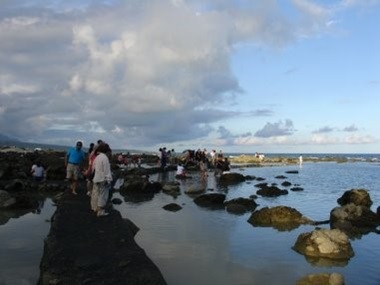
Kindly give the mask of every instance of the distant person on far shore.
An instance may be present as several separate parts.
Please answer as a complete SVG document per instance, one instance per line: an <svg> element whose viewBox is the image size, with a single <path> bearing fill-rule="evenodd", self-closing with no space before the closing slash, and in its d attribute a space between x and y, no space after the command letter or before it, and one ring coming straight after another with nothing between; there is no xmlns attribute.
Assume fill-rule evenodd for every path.
<svg viewBox="0 0 380 285"><path fill-rule="evenodd" d="M303 162L303 158L302 153L299 157L299 165L302 166Z"/></svg>
<svg viewBox="0 0 380 285"><path fill-rule="evenodd" d="M83 144L80 140L76 142L76 146L75 148L73 147L68 150L65 157L65 162L66 170L67 174L66 177L70 182L70 189L72 193L72 194L77 195L76 191L79 177L80 173L80 169L82 164L85 160L86 156L85 153L82 148Z"/></svg>

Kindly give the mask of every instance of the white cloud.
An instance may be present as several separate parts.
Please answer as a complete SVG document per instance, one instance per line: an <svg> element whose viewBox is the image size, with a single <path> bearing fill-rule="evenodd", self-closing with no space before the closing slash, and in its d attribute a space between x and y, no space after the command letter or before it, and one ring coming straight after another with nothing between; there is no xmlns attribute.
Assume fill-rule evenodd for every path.
<svg viewBox="0 0 380 285"><path fill-rule="evenodd" d="M294 123L290 120L288 119L284 121L286 122L280 121L276 123L272 123L268 122L262 129L257 131L255 134L256 137L264 137L262 138L276 137L287 136L293 134L295 130L293 124Z"/></svg>
<svg viewBox="0 0 380 285"><path fill-rule="evenodd" d="M370 144L376 142L376 139L373 137L368 135L362 136L361 136L357 134L353 134L351 135L346 137L344 141L348 144Z"/></svg>
<svg viewBox="0 0 380 285"><path fill-rule="evenodd" d="M330 8L305 0L295 0L287 4L292 12L282 8L276 1L242 2L228 1L136 0L112 2L102 5L102 1L88 1L88 5L74 1L56 1L52 4L41 1L34 3L25 0L4 2L0 14L0 94L1 98L0 115L0 132L27 140L31 140L36 132L40 134L41 140L58 142L83 137L95 141L101 134L113 144L123 141L120 137L128 137L128 142L136 146L180 142L207 137L221 121L241 115L230 107L243 91L231 67L231 55L241 45L251 44L279 49L296 40L299 35L313 35L326 27L327 20L332 20ZM295 132L292 120L268 124L255 134L281 144ZM259 139L249 136L234 136L232 132L216 141L230 144L259 143ZM260 115L273 115L271 111L262 108L247 114Z"/></svg>
<svg viewBox="0 0 380 285"><path fill-rule="evenodd" d="M337 144L341 143L340 139L338 138L329 136L325 134L319 133L317 134L313 134L311 138L311 143L313 144L322 145Z"/></svg>

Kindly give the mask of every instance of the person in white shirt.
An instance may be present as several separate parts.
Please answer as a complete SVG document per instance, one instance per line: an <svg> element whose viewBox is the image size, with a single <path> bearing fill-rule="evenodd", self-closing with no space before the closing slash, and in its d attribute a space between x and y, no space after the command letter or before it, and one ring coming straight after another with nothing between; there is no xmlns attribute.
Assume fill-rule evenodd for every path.
<svg viewBox="0 0 380 285"><path fill-rule="evenodd" d="M109 148L104 144L100 144L96 151L98 153L93 163L92 167L94 172L93 183L93 190L91 194L91 207L96 213L98 217L108 215L104 209L107 203L111 187L112 177L111 169L109 159L106 154Z"/></svg>
<svg viewBox="0 0 380 285"><path fill-rule="evenodd" d="M32 177L33 175L34 180L39 182L43 180L44 179L44 175L45 171L43 166L42 166L40 161L37 161L36 164L33 165L31 171Z"/></svg>
<svg viewBox="0 0 380 285"><path fill-rule="evenodd" d="M178 179L191 178L190 176L187 176L185 168L180 162L177 166L177 169L175 177Z"/></svg>

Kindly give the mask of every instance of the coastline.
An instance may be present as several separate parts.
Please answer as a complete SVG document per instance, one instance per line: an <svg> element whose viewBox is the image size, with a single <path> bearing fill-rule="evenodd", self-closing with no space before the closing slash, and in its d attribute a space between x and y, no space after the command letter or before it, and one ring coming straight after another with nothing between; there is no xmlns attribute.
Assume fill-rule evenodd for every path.
<svg viewBox="0 0 380 285"><path fill-rule="evenodd" d="M87 259L83 260L83 259L79 261L75 266L82 268L83 267L88 268L86 267L98 266L96 260L92 261ZM137 219L131 215L130 216L130 212L128 212L126 217L131 219L135 222L137 221L138 223L136 224L141 225L139 224L143 225L142 221ZM268 157L268 161L264 160L264 163L258 166L270 166L270 164L271 162L273 166L275 162L273 159L269 159ZM20 157L28 158L28 159L32 156L28 155L18 155L20 154L13 155L12 153L11 157L14 158ZM305 168L308 168L309 166L313 167L314 166L318 166L311 163L307 163L307 165L305 165ZM64 155L64 152L53 152L53 150L51 154L59 154L59 156ZM47 185L51 185L50 186L58 182L54 181L48 181ZM38 153L38 155L43 156L47 154L47 152L43 151L45 152ZM143 216L144 213L148 213L144 210L143 209L142 213L140 212L139 216ZM58 160L58 158L56 162L60 165L59 167L61 168L61 160ZM145 243L143 246L144 250L149 248ZM331 166L335 165L335 163L330 163L327 165ZM186 204L190 207L189 203L185 199ZM17 169L19 170L20 168L16 165L15 169ZM11 164L10 167L14 167L14 163ZM46 190L38 189L40 190L38 191L48 191ZM34 156L36 154L32 152L31 154ZM29 168L28 166L24 169L28 170ZM256 171L255 169L251 169L252 171ZM64 184L63 180L61 180L62 184ZM75 203L73 201L69 201L71 203ZM154 209L155 213L157 210L158 209ZM155 264L161 265L158 263L157 264L154 260ZM349 164L345 165L343 166L349 166ZM123 262L121 262L121 264L126 264ZM13 162L17 161L16 160L15 158ZM148 169L151 170L157 170L155 169ZM58 174L58 169L57 171L57 176ZM136 174L135 171L132 172ZM7 155L3 155L1 156L5 156ZM10 173L12 172L8 172L6 173ZM3 177L3 178L4 179L6 176ZM86 241L89 239L85 239ZM71 269L69 270L73 270L75 269ZM285 162L284 164L281 165L285 165ZM264 169L260 169L261 170L263 170ZM56 178L59 179L59 177ZM86 199L86 198L87 197L83 198ZM166 273L164 271L162 272ZM251 156L250 159L252 158ZM138 170L136 169L135 169L134 170ZM10 152L12 152L11 150ZM291 168L293 168L292 166ZM376 166L375 168L377 168ZM259 170L258 168L258 172ZM274 168L273 170L275 170ZM54 174L53 172L52 174ZM297 175L296 177L298 177ZM294 196L296 196L295 194ZM68 198L70 198L69 196ZM80 198L82 198L81 196ZM150 234L152 234L151 232ZM75 238L74 240L76 240ZM150 252L149 250L148 252ZM165 275L167 274L163 274ZM89 278L91 278L90 276ZM302 186L302 183L301 184ZM54 221L53 222L54 224ZM53 224L52 225L53 227Z"/></svg>

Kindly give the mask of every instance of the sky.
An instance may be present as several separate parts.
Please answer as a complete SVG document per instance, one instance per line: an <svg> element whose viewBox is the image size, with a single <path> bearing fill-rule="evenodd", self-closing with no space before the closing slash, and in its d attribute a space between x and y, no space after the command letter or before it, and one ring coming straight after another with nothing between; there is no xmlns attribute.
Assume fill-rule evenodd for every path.
<svg viewBox="0 0 380 285"><path fill-rule="evenodd" d="M0 134L28 142L73 146L77 140L82 140L85 146L100 139L108 142L113 149L157 150L163 146L177 151L202 148L244 153L378 153L380 149L380 33L380 0L164 0L93 1L0 0Z"/></svg>

